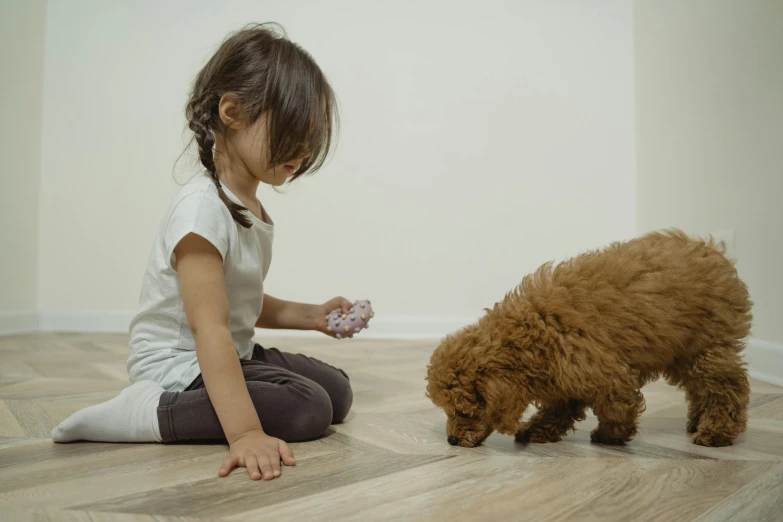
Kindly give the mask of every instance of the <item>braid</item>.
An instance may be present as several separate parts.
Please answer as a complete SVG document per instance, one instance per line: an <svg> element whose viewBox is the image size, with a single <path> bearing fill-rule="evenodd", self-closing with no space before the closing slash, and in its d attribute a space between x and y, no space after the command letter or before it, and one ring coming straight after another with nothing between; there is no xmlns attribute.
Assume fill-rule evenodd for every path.
<svg viewBox="0 0 783 522"><path fill-rule="evenodd" d="M193 97L187 107L187 116L189 120L189 128L194 132L196 141L198 145L200 161L213 177L217 176L214 162L213 151L215 143L215 137L212 131L212 107L210 106L214 100L210 93L206 93L205 95Z"/></svg>
<svg viewBox="0 0 783 522"><path fill-rule="evenodd" d="M217 108L219 99L214 92L203 92L199 94L193 94L186 108L186 116L188 120L188 127L193 131L198 148L199 157L202 164L210 174L216 185L220 198L227 207L233 218L236 222L246 228L250 228L252 224L246 214L247 209L231 200L226 194L220 183L214 160L215 135L213 129L219 121Z"/></svg>

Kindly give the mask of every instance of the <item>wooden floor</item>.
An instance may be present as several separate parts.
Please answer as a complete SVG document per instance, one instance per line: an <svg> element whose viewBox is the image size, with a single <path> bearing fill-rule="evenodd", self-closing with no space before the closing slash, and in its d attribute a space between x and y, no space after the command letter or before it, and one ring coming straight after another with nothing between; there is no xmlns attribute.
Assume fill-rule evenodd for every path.
<svg viewBox="0 0 783 522"><path fill-rule="evenodd" d="M159 520L500 520L783 520L783 389L754 381L749 429L731 448L713 449L694 446L685 431L685 407L682 393L659 382L644 389L647 402L640 435L626 447L592 445L587 434L596 423L592 417L578 426L578 431L558 444L521 446L510 437L494 435L479 449L449 447L444 436L445 416L424 397L425 366L434 342L332 342L327 339L264 339L265 345L310 354L344 368L351 376L355 392L354 408L346 423L335 427L320 441L292 445L299 464L272 482L251 482L243 470L221 480L215 474L227 451L222 445L101 444L93 443L55 445L48 439L51 428L76 410L114 397L126 384L126 337L105 335L40 335L0 339L0 520L114 521Z"/></svg>

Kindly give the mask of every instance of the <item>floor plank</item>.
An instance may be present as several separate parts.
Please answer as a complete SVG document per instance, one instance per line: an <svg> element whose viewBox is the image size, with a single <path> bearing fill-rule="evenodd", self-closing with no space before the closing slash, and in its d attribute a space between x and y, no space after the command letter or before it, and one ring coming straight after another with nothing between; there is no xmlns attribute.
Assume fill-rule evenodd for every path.
<svg viewBox="0 0 783 522"><path fill-rule="evenodd" d="M466 513L476 520L507 520L522 516L527 520L666 520L690 520L769 470L772 463L710 460L665 460L567 459L548 458L532 460L518 460L516 466L490 467L487 474L483 462L461 480L447 487L418 493L391 503L374 506L344 520L373 520L383 517L404 520L456 520Z"/></svg>

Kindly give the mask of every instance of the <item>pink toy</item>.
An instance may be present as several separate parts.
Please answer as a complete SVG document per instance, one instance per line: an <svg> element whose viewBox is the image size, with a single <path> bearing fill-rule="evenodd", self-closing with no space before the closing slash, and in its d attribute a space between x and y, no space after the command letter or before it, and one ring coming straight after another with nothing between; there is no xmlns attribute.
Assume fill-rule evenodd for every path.
<svg viewBox="0 0 783 522"><path fill-rule="evenodd" d="M343 313L341 309L335 310L326 316L327 326L329 331L335 334L336 338L340 339L345 338L351 338L356 333L363 329L368 328L369 321L374 315L370 300L360 300L355 302L353 306L348 313Z"/></svg>

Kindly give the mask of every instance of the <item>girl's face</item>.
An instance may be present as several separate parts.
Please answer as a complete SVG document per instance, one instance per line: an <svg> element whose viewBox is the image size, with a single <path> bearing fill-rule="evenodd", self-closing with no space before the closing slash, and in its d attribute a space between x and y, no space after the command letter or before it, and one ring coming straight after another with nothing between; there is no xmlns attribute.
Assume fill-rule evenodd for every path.
<svg viewBox="0 0 783 522"><path fill-rule="evenodd" d="M255 123L236 129L230 129L227 137L230 141L236 155L250 174L261 182L274 186L281 186L296 173L307 156L303 156L279 165L269 167L269 150L266 117L262 116Z"/></svg>
<svg viewBox="0 0 783 522"><path fill-rule="evenodd" d="M220 115L227 127L225 138L230 160L260 182L274 186L281 186L297 172L303 161L309 156L305 155L280 165L269 166L269 143L267 129L267 118L264 114L251 124L245 124L241 119L241 107L232 99L224 96L220 103Z"/></svg>

